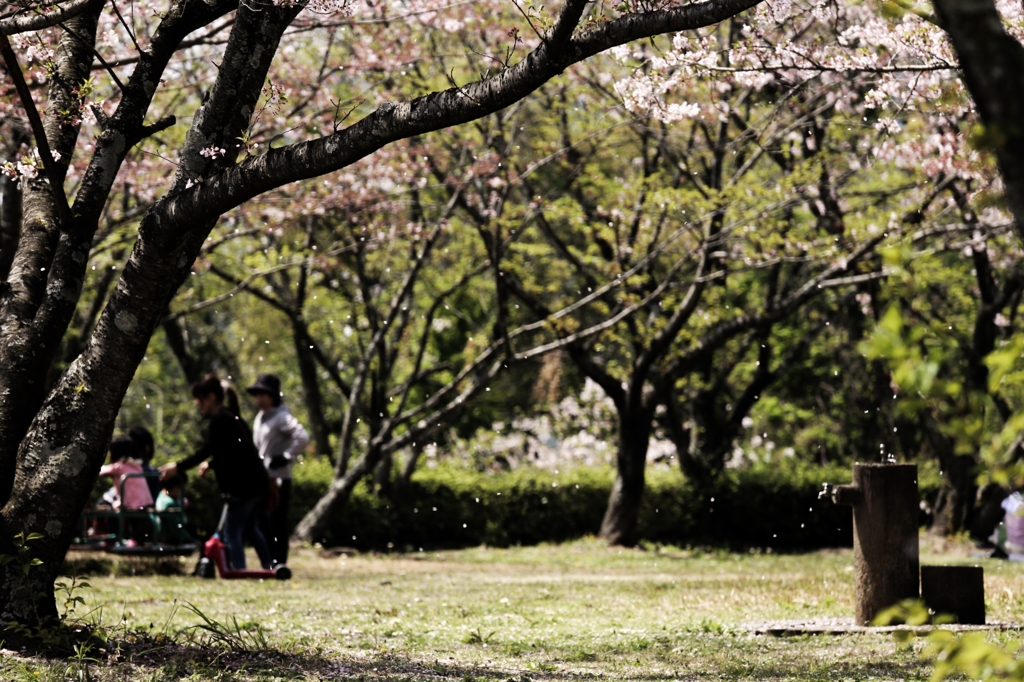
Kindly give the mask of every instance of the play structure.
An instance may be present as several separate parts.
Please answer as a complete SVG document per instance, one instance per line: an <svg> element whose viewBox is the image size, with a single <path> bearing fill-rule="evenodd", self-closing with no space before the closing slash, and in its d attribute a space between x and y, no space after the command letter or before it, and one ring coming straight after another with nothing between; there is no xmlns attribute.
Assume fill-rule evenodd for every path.
<svg viewBox="0 0 1024 682"><path fill-rule="evenodd" d="M195 541L179 542L187 535L180 526L184 514L181 508L171 508L159 512L150 507L142 509L120 509L93 507L85 510L80 517L79 534L72 540L71 549L98 551L118 555L141 556L189 556L198 551L199 545ZM117 482L118 492L123 500L126 481L131 478L159 478L159 472L126 474Z"/></svg>
<svg viewBox="0 0 1024 682"><path fill-rule="evenodd" d="M126 510L107 507L91 507L82 513L78 535L72 541L71 550L98 551L116 555L135 556L191 556L201 549L199 543L192 541L182 543L173 541L187 536L182 527L183 509L174 507L159 512L152 508ZM222 579L268 579L289 580L293 573L285 564L278 565L271 569L233 569L228 564L225 546L221 538L226 517L226 505L216 532L202 546L202 555L195 572L199 577L212 578L219 574ZM124 499L125 482L131 478L159 478L160 473L125 474L117 483L119 495Z"/></svg>

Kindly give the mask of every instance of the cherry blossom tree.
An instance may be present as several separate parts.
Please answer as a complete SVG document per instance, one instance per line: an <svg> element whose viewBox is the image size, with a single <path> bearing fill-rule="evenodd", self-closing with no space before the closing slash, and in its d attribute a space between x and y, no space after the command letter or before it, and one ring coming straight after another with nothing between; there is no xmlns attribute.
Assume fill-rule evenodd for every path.
<svg viewBox="0 0 1024 682"><path fill-rule="evenodd" d="M870 200L855 197L864 187L853 180L831 181L847 172L850 156L867 170L855 149L819 155L837 131L826 116L828 99L819 89L794 102L792 113L757 121L770 108L745 107L724 127L704 119L677 126L616 111L603 67L597 64L582 85L543 91L534 107L552 114L549 120L535 113L490 117L473 125L496 161L486 182L463 184L457 153L431 155L437 178L447 186L503 274L496 286L507 290L506 299L541 321L550 320L549 333L570 361L609 396L617 411L616 458L620 477L610 503L603 534L614 543L634 543L651 433L660 409L673 408L660 418L677 442L692 474L714 475L731 446L712 448L707 430L715 427L696 406L704 392L725 379L717 374L762 360L762 370L738 380L748 382L730 409L738 425L762 389L799 354L800 343L772 358L772 328L831 287L871 281L882 273L861 269L860 262L886 237L871 220L885 220L909 188L902 180L892 189L877 189ZM806 187L809 176L825 197L843 197L848 231L834 229L845 218L838 208L821 210ZM706 101L715 102L715 82L704 83ZM823 316L808 329L809 338L826 323ZM718 93L723 104L743 94ZM547 136L532 133L545 126L552 130ZM749 135L755 121L762 138ZM572 114L573 109L590 109L590 114ZM600 325L600 333L579 335ZM696 427L690 413L702 415Z"/></svg>
<svg viewBox="0 0 1024 682"><path fill-rule="evenodd" d="M118 408L152 334L221 215L244 203L287 184L339 171L396 141L480 118L520 100L568 68L614 46L650 36L711 25L754 6L758 0L712 0L690 4L624 5L618 9L571 0L541 11L465 3L449 9L423 1L364 10L322 3L295 2L239 4L232 0L123 7L89 0L72 0L62 3L5 3L0 14L0 49L4 65L3 115L24 119L33 143L7 170L19 174L23 211L18 242L0 302L0 552L12 553L15 535L31 535L39 566L25 575L9 564L0 571L0 615L6 620L34 623L56 615L51 587L104 454ZM45 379L85 290L95 247L116 198L121 207L148 203L134 230L134 243L118 269L118 278L79 354L47 391ZM392 58L361 36L364 25L401 32L402 18L422 22L439 41L449 32L470 28L487 36L488 48L431 73L407 69L407 98L382 102L384 66ZM260 102L280 98L267 78L278 58L301 72L322 75L291 96L311 123L299 129L279 129ZM332 100L325 83L360 87L362 95L309 114L322 99ZM192 120L184 136L174 127L179 119ZM330 34L344 29L345 38L332 44ZM497 31L495 17L509 18ZM309 47L293 50L307 36ZM400 70L387 75L402 81Z"/></svg>
<svg viewBox="0 0 1024 682"><path fill-rule="evenodd" d="M641 62L643 69L615 86L629 108L662 124L687 130L702 143L681 153L659 139L650 158L669 158L642 165L648 178L668 166L705 195L738 205L728 191L777 179L756 164L762 160L777 174L795 177L785 202L759 195L756 200L791 213L788 224L811 225L819 232L809 252L791 232L786 238L800 253L782 254L780 259L838 259L845 268L857 265L847 258L857 239L887 229L917 241L926 238L911 228L964 210L963 203L998 186L977 153L969 149L962 126L971 124L971 107L949 75L956 68L940 32L915 15L888 19L869 6L848 8L782 5L696 39L676 38L670 51L618 49L614 54L625 63ZM719 471L751 403L803 353L799 343L773 356L772 326L808 299L794 299L768 315L774 300L752 305L749 294L744 305L758 311L704 339L681 334L679 347L663 343L659 370L673 369L654 391L641 371L636 377L640 408L623 403L623 430L650 429L655 415L676 441L679 457L693 476ZM513 251L526 246L523 236L512 238L498 226L512 187L524 189L523 207L546 188L496 170L493 161L490 178L471 202L467 191L459 204L479 230L495 260L515 270ZM781 274L780 264L760 260L765 254L780 255L765 240L764 212L754 212L761 224L760 244L730 251L742 242L735 224L704 248L720 274L758 267ZM619 465L628 492L611 502L607 536L617 541L631 542L630 518L639 503L647 439L626 436L635 453ZM579 236L554 235L551 213L559 208L531 207L529 221L545 227L553 245L578 271L581 287L593 284L593 264L573 252ZM612 395L623 378L604 371L610 342L595 337L574 345L571 334L561 338L592 374L600 374ZM516 163L501 151L525 140L498 119L480 133L481 141L508 169ZM603 207L581 191L568 194L581 205L585 222L619 222L627 212L620 206ZM536 296L510 279L504 299L519 297L543 319L555 316ZM956 230L987 229L1001 220L998 213L966 219ZM591 251L615 250L616 240L605 230L592 231ZM712 302L701 306L703 319L730 304L712 287ZM817 323L802 331L808 340L821 332L830 311L817 308ZM579 144L556 132L563 149L552 154L580 155ZM597 177L576 162L563 171L566 177ZM882 271L875 270L863 279L836 279L845 286L862 287ZM438 173L454 190L465 186L460 174ZM598 86L608 85L607 72L597 67L589 80ZM756 358L758 370L743 376L744 353ZM608 196L622 190L593 187L594 196ZM585 306L578 306L572 319L586 324ZM708 293L702 281L695 291L698 303ZM711 228L726 213L710 211ZM650 220L635 208L634 223ZM873 175L892 176L869 187ZM647 340L637 337L630 344L641 349ZM560 195L547 194L544 200L553 205ZM613 303L593 320L618 309ZM752 278L738 288L757 289ZM549 268L564 277L565 268ZM730 165L729 152L740 157ZM947 102L937 109L928 102ZM464 148L455 145L454 159ZM838 247L829 241L848 240Z"/></svg>
<svg viewBox="0 0 1024 682"><path fill-rule="evenodd" d="M910 3L881 7L871 3L784 2L761 5L754 12L707 31L676 36L668 49L623 47L612 50L621 60L638 65L633 76L616 84L628 108L680 126L689 121L718 121L720 126L741 125L751 101L769 102L780 111L818 92L822 103L811 126L793 125L787 117L775 116L774 121L748 127L765 153L784 162L768 136L779 128L806 142L805 152L827 159L839 152L847 161L822 163L818 183L806 182L798 190L824 230L844 235L863 211L850 205L850 181L869 166L875 185L869 192L906 185L888 220L876 224L914 245L955 233L972 232L981 245L1004 230L1007 216L992 201L1007 180L1005 146L1001 146L1007 118L995 128L995 135L977 135L975 107L957 76L958 63L947 37L928 13ZM984 369L980 359L992 349L994 316L1008 304L1016 287L1012 265L1006 277L993 275L984 250L966 250L975 263L984 304L979 309L971 385L978 385ZM1020 7L1007 2L999 7L1006 22L1001 25L993 9L987 26L1018 35ZM994 143L1003 173L999 178L983 151ZM947 473L954 471L952 449L944 446L938 454ZM694 86L707 81L720 93L738 93L709 98ZM1016 37L997 43L1009 51ZM962 485L951 480L949 485L963 495ZM952 527L956 528L964 516L958 511Z"/></svg>

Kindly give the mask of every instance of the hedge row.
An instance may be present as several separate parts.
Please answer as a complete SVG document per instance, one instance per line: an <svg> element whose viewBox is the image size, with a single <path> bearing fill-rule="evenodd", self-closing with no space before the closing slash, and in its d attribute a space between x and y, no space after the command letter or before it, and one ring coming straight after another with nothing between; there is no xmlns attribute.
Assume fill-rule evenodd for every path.
<svg viewBox="0 0 1024 682"><path fill-rule="evenodd" d="M408 550L486 545L504 546L566 541L598 532L615 474L609 469L577 469L556 474L539 470L487 473L449 467L420 470L398 503L378 496L361 483L323 541L324 546L347 546L365 550ZM811 466L790 462L728 472L714 487L699 489L679 472L662 468L649 470L639 528L642 541L680 546L711 546L735 549L760 548L792 550L851 545L852 517L850 510L817 498L824 482L841 483L850 481L850 468ZM314 505L329 485L332 470L326 461L307 461L296 468L291 513L293 526ZM220 504L213 481L193 479L189 481L190 517L200 528L213 528L219 516ZM922 472L922 496L930 500L938 486L937 479Z"/></svg>

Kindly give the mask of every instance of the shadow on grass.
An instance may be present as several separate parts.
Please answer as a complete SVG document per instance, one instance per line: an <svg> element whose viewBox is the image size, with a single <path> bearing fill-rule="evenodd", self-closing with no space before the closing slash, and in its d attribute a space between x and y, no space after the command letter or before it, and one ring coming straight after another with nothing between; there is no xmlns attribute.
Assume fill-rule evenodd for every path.
<svg viewBox="0 0 1024 682"><path fill-rule="evenodd" d="M432 661L414 658L399 652L349 652L297 645L244 651L206 643L130 634L112 639L89 653L89 676L84 678L104 682L108 680L146 680L150 682L176 682L182 679L251 680L458 680L462 682L523 682L557 680L609 679L642 682L668 682L674 680L813 680L856 679L925 680L931 669L912 656L902 660L796 662L786 656L751 656L751 651L738 651L729 656L706 656L701 664L688 655L678 656L666 651L643 663L601 653L581 660L587 663L582 667L563 657L544 657L515 665L497 666L488 661L477 664L446 658ZM21 659L30 666L16 680L40 679L31 669L71 670L75 659ZM6 669L0 656L0 671Z"/></svg>
<svg viewBox="0 0 1024 682"><path fill-rule="evenodd" d="M599 677L592 674L567 674L555 668L534 670L515 670L445 661L424 662L391 652L358 658L344 652L328 653L317 648L291 651L275 649L240 651L194 643L188 644L172 641L162 642L129 637L128 641L108 642L108 651L97 653L91 679L144 679L151 682L169 682L184 679L269 679L354 680L391 679L413 680L452 679L468 682L475 680L499 680L503 682L528 682L534 680ZM65 665L67 661L52 659L47 667L58 668Z"/></svg>
<svg viewBox="0 0 1024 682"><path fill-rule="evenodd" d="M833 680L838 679L869 680L928 680L931 676L931 666L918 661L835 662L812 667L787 665L783 662L767 662L752 661L749 665L741 662L718 669L714 674L717 679L756 680ZM633 679L649 679L641 676ZM663 679L659 677L651 679Z"/></svg>

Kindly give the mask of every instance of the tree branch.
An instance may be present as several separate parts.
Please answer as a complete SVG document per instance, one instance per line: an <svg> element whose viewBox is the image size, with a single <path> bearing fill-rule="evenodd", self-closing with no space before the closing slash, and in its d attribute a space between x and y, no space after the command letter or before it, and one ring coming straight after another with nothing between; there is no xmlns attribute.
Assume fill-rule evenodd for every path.
<svg viewBox="0 0 1024 682"><path fill-rule="evenodd" d="M783 318L825 288L825 284L831 281L838 274L846 271L869 253L887 237L884 232L868 240L847 257L826 269L806 282L798 289L781 301L777 307L768 310L745 314L733 319L719 323L713 327L687 351L674 358L664 370L665 375L677 376L696 360L744 330Z"/></svg>
<svg viewBox="0 0 1024 682"><path fill-rule="evenodd" d="M396 104L388 101L356 123L331 135L273 150L209 177L200 185L172 195L159 208L181 230L187 230L199 215L219 215L253 197L288 183L320 176L347 166L394 141L475 120L500 110L523 98L571 65L612 47L635 40L664 33L701 28L725 19L756 5L761 0L710 0L666 10L626 16L585 31L563 44L554 44L553 37L530 53L519 63L489 78ZM561 24L556 35L561 38L566 30Z"/></svg>
<svg viewBox="0 0 1024 682"><path fill-rule="evenodd" d="M88 11L94 7L104 4L104 0L71 0L70 2L46 6L46 11L41 11L44 7L35 8L35 13L29 16L8 18L0 21L0 36L6 36L35 31L55 26Z"/></svg>

